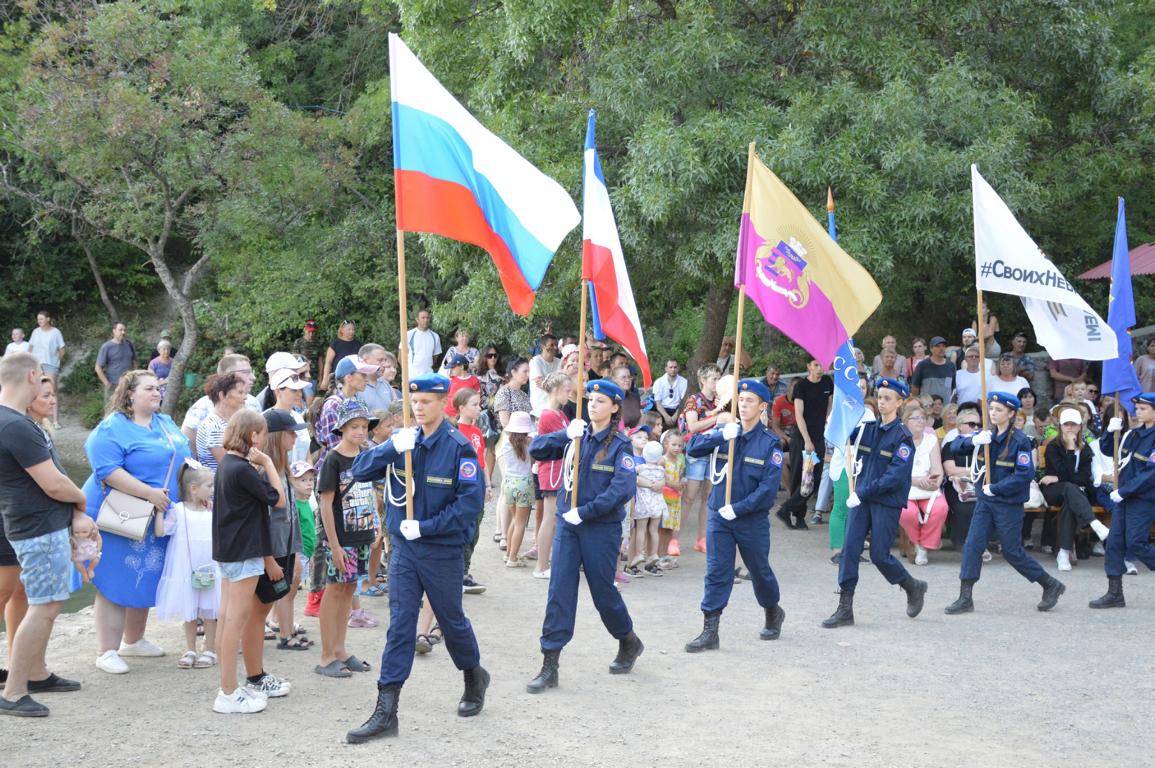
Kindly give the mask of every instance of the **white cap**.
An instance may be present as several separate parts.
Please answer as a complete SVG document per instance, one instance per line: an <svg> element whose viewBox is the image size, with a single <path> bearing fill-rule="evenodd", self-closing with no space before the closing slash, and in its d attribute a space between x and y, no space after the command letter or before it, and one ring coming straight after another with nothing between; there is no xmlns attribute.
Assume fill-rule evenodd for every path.
<svg viewBox="0 0 1155 768"><path fill-rule="evenodd" d="M295 370L288 368L283 368L277 370L270 374L269 383L270 389L274 390L286 388L297 390L302 390L308 387L308 382L298 376Z"/></svg>
<svg viewBox="0 0 1155 768"><path fill-rule="evenodd" d="M571 354L575 354L580 350L576 344L568 344L561 348L560 354L562 361Z"/></svg>
<svg viewBox="0 0 1155 768"><path fill-rule="evenodd" d="M265 370L267 374L271 374L275 371L283 369L295 369L301 366L296 356L288 352L279 351L273 353L268 359L266 363Z"/></svg>
<svg viewBox="0 0 1155 768"><path fill-rule="evenodd" d="M963 329L962 334L964 336L968 335L973 336L977 338L977 332L973 329L968 327Z"/></svg>
<svg viewBox="0 0 1155 768"><path fill-rule="evenodd" d="M1076 409L1070 408L1066 408L1061 411L1059 415L1059 420L1060 424L1072 423L1077 424L1081 424L1083 420L1081 414Z"/></svg>

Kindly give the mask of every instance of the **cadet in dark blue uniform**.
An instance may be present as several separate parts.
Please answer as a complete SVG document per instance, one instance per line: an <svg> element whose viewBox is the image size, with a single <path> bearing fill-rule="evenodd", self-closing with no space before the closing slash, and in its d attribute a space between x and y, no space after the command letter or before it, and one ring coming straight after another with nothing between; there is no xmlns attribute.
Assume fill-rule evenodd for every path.
<svg viewBox="0 0 1155 768"><path fill-rule="evenodd" d="M609 668L611 674L628 674L645 647L633 630L632 620L613 580L621 544L625 505L636 494L636 470L630 442L619 430L623 392L615 383L604 379L588 382L586 389L590 425L576 418L567 429L539 436L531 442L530 455L538 461L562 459L571 441L581 439L577 504L571 498L571 490L564 486L559 493L557 507L558 524L553 543L547 606L540 643L544 659L540 673L526 685L529 693L538 693L558 685L558 662L561 650L573 636L579 585L579 568L584 570L591 597L608 632L619 641L619 652Z"/></svg>
<svg viewBox="0 0 1155 768"><path fill-rule="evenodd" d="M416 626L423 592L427 596L443 633L445 644L457 668L464 672L465 688L457 713L464 718L481 712L490 676L480 665L479 649L472 627L462 610L463 549L470 541L484 502L484 485L474 447L443 417L450 380L431 372L410 381L411 404L418 427L398 430L383 444L357 456L352 469L357 481L382 480L392 467L387 487L387 527L392 535L389 600L390 620L378 684L378 699L374 713L366 723L346 735L349 743L360 743L376 737L396 735L398 729L397 708L400 689L410 673L415 649ZM414 519L406 519L404 452L412 451Z"/></svg>
<svg viewBox="0 0 1155 768"><path fill-rule="evenodd" d="M762 640L771 640L779 638L785 612L779 605L779 584L769 563L770 533L769 514L779 487L783 456L778 437L759 420L773 397L762 379L744 379L739 383L737 401L740 424L728 423L695 436L686 452L692 458L707 457L717 448L720 456L728 456L728 441L735 440L731 504L726 503L725 478L714 484L709 497L709 515L707 527L707 569L701 609L705 617L702 634L684 646L690 653L719 648L718 629L721 615L731 595L734 579L735 549L739 551L751 577L756 598L765 611L765 624L760 634Z"/></svg>
<svg viewBox="0 0 1155 768"><path fill-rule="evenodd" d="M905 384L895 379L882 378L876 384L879 421L860 425L852 435L852 439L862 430L855 462L862 461L853 490L847 500L848 514L844 545L838 571L840 598L838 607L832 616L822 622L824 628L854 625L853 599L859 576L859 561L867 535L871 536L870 560L889 583L899 585L907 594L907 615L912 618L921 613L928 583L913 578L890 551L898 531L901 508L905 506L910 488L914 447L911 434L897 416L909 390Z"/></svg>
<svg viewBox="0 0 1155 768"><path fill-rule="evenodd" d="M972 588L981 575L982 554L989 541L992 527L997 531L1005 559L1021 574L1030 581L1039 583L1043 588L1043 596L1037 607L1041 612L1052 609L1066 588L1062 583L1048 574L1039 563L1026 553L1022 543L1023 506L1029 497L1030 483L1035 477L1031 438L1013 426L1014 415L1022 405L1016 396L994 391L988 395L989 419L996 435L987 430L956 439L953 446L956 453L989 444L992 463L976 492L976 505L964 547L960 576L961 582L959 598L944 610L951 615L973 611Z"/></svg>
<svg viewBox="0 0 1155 768"><path fill-rule="evenodd" d="M1125 570L1124 559L1142 561L1150 570L1155 570L1155 548L1148 543L1150 529L1155 520L1155 392L1142 394L1133 398L1138 425L1123 437L1121 457L1127 462L1121 466L1116 490L1112 491L1111 500L1117 503L1106 544L1105 570L1108 578L1108 593L1088 604L1092 608L1125 607L1122 580ZM1105 455L1112 455L1117 432L1122 430L1122 420L1114 417L1099 444Z"/></svg>

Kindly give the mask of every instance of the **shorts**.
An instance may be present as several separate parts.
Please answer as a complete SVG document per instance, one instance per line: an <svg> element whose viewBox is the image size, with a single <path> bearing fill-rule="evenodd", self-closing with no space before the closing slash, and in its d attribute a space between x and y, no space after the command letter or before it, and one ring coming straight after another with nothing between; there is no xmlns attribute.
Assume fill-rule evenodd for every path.
<svg viewBox="0 0 1155 768"><path fill-rule="evenodd" d="M686 465L686 479L689 481L701 481L706 479L708 467L710 461L709 457L691 458L687 456Z"/></svg>
<svg viewBox="0 0 1155 768"><path fill-rule="evenodd" d="M332 556L332 552L326 540L323 546L325 556L326 584L342 584L355 583L368 574L368 565L371 548L369 544L342 547L345 559L345 567L343 572L339 573L335 569Z"/></svg>
<svg viewBox="0 0 1155 768"><path fill-rule="evenodd" d="M249 578L260 576L265 573L265 566L263 557L258 557L235 562L220 562L219 565L222 576L229 582L239 582Z"/></svg>
<svg viewBox="0 0 1155 768"><path fill-rule="evenodd" d="M534 494L535 500L543 500L547 498L552 498L557 496L558 490L554 490L542 489L540 483L539 474L536 473L532 475L533 480Z"/></svg>
<svg viewBox="0 0 1155 768"><path fill-rule="evenodd" d="M41 374L57 377L59 375L60 367L59 365L40 364Z"/></svg>
<svg viewBox="0 0 1155 768"><path fill-rule="evenodd" d="M69 597L72 565L69 529L65 528L57 531L28 539L11 542L21 568L21 578L29 605L39 605L66 601Z"/></svg>
<svg viewBox="0 0 1155 768"><path fill-rule="evenodd" d="M531 479L527 477L507 477L503 479L502 490L508 505L519 507L532 507L534 502L534 491Z"/></svg>
<svg viewBox="0 0 1155 768"><path fill-rule="evenodd" d="M1 531L0 534L0 567L13 567L19 564L15 551L10 543Z"/></svg>

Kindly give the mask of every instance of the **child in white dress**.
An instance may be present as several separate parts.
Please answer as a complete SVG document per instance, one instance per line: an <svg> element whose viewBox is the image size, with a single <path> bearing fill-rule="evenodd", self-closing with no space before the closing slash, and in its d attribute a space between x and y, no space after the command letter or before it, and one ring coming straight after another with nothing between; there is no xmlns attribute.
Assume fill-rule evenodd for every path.
<svg viewBox="0 0 1155 768"><path fill-rule="evenodd" d="M662 445L651 440L643 448L642 457L646 463L637 465L637 486L635 508L636 534L638 539L635 559L631 564L636 568L641 567L647 574L660 576L662 572L657 566L661 520L668 514L667 506L662 494L665 483L665 468Z"/></svg>
<svg viewBox="0 0 1155 768"><path fill-rule="evenodd" d="M217 613L220 601L220 588L218 568L212 557L212 514L209 506L214 486L214 474L190 458L180 470L179 479L183 501L171 507L164 521L169 540L164 570L158 585L156 612L159 619L176 619L184 622L186 650L176 663L180 669L209 668L216 664L215 642ZM203 652L197 653L197 619L203 621L205 642Z"/></svg>

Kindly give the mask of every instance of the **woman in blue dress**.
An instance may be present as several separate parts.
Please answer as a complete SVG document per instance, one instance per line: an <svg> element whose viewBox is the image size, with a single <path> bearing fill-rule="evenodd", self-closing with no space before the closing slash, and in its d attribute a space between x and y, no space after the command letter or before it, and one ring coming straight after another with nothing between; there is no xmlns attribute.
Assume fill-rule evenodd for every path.
<svg viewBox="0 0 1155 768"><path fill-rule="evenodd" d="M88 514L95 518L110 488L151 501L161 514L179 500L178 472L172 470L190 456L188 441L170 417L159 412L161 401L160 386L156 375L144 369L123 374L109 402L108 414L89 436L84 446L93 474L84 485ZM155 527L151 525L141 543L104 530L102 556L92 579L98 591L94 613L98 644L97 668L114 675L130 671L122 656L163 656L164 652L143 637L149 609L155 606L157 587L164 566L166 541L155 536Z"/></svg>

